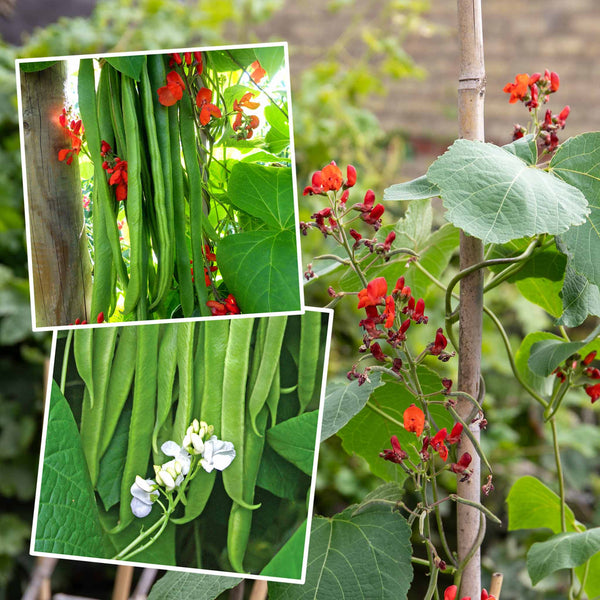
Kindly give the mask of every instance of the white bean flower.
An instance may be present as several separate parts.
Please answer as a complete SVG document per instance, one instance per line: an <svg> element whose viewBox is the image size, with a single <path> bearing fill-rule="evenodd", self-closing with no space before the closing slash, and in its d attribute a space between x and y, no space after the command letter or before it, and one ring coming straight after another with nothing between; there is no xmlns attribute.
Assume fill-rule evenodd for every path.
<svg viewBox="0 0 600 600"><path fill-rule="evenodd" d="M185 476L189 471L191 463L191 457L184 447L179 446L176 442L170 440L163 443L161 447L161 450L165 455L173 457L173 459L181 465L181 473ZM170 461L166 464L171 464L173 461Z"/></svg>
<svg viewBox="0 0 600 600"><path fill-rule="evenodd" d="M222 471L230 465L236 455L236 451L232 442L218 440L216 436L212 435L209 439L204 442L204 449L203 456L200 462L205 471L210 472L214 469Z"/></svg>
<svg viewBox="0 0 600 600"><path fill-rule="evenodd" d="M151 479L144 479L138 475L133 485L131 486L130 491L133 497L130 504L132 512L136 517L141 518L146 517L151 511L154 503L159 495L156 482Z"/></svg>

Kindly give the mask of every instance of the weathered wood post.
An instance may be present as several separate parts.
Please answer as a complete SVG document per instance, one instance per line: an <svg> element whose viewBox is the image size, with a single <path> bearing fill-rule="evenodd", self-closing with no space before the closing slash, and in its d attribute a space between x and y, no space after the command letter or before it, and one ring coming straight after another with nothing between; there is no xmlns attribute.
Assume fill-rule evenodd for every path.
<svg viewBox="0 0 600 600"><path fill-rule="evenodd" d="M23 119L23 140L26 158L25 173L26 194L28 201L28 238L35 310L35 323L37 327L72 324L76 318L87 319L89 308L89 289L91 285L91 268L84 227L79 167L76 156L71 165L58 161L58 150L72 146L69 138L57 119L66 103L64 90L66 62L60 61L50 67L36 72L21 72L20 76Z"/></svg>
<svg viewBox="0 0 600 600"><path fill-rule="evenodd" d="M460 49L460 65L458 87L459 137L479 141L484 141L484 110L485 77L481 7L481 0L458 0L458 29ZM479 393L480 379L483 302L483 270L480 269L460 280L459 335L459 368L458 381L459 389L477 398ZM463 561L471 552L480 530L480 513L478 509L459 503L457 507L457 544L459 561ZM469 439L463 434L459 447L459 454L469 452L473 459L471 463L473 474L468 481L458 483L458 495L476 502L480 502L480 459ZM463 572L459 597L479 598L481 590L480 553L477 549ZM460 269L464 269L483 260L483 242L461 232L460 245ZM466 418L473 407L468 400L460 399L457 409L461 417ZM479 426L474 426L472 430L475 437L479 440Z"/></svg>

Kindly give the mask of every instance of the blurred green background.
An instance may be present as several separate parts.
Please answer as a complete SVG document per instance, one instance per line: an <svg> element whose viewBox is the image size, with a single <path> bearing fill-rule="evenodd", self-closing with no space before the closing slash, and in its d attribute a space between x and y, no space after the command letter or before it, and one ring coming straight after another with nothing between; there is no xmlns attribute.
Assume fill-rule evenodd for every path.
<svg viewBox="0 0 600 600"><path fill-rule="evenodd" d="M456 54L454 3L417 0L374 1L342 0L302 3L279 0L156 0L47 3L33 0L17 3L0 0L4 41L0 47L0 229L0 473L0 600L20 597L34 567L28 549L42 421L44 360L49 353L50 335L31 333L14 65L14 58L286 40L290 43L294 134L299 191L309 182L310 174L333 159L344 169L347 162L356 165L360 178L351 198L358 202L369 187L381 198L384 187L419 174L454 138ZM508 105L500 87L517 72L553 69L585 58L600 38L584 16L594 11L594 0L580 0L568 9L556 1L522 3L493 0L486 2L486 54L490 47L488 74L488 128L493 142L508 142L514 121L525 116ZM487 384L486 413L489 425L482 441L495 468L495 491L486 504L506 522L504 499L512 482L521 475L533 473L551 485L555 469L541 415L512 379L499 336L486 324L482 365ZM581 396L572 395L562 416L564 460L570 493L568 500L579 518L591 526L600 524L600 510L593 501L600 493L597 457L600 446L597 415ZM560 583L550 578L531 590L523 558L535 534L524 532L508 535L505 527L489 527L484 550L485 583L493 570L505 573L503 599L561 598ZM378 485L362 459L345 455L336 437L321 447L315 511L327 515L337 512ZM488 301L503 318L515 350L526 333L552 327L551 319L508 285ZM565 135L600 128L594 106L598 68L589 63L587 68L564 70L564 101L580 107L579 120L571 120ZM115 568L61 560L53 580L53 590L109 598ZM337 305L329 377L342 377L351 366L360 340L357 311L350 300ZM306 287L306 303L323 307L329 300L325 288L332 282L315 281ZM314 230L302 239L304 259L328 251L321 235ZM431 323L442 323L442 300L433 288L426 300ZM300 218L306 220L320 205L300 195ZM403 208L393 204L384 218L388 224L401 216ZM546 43L568 30L572 44ZM418 570L412 597L421 598ZM452 378L455 360L446 366ZM43 28L32 29L34 16ZM436 223L444 221L438 206ZM450 490L455 479L449 477L446 483Z"/></svg>

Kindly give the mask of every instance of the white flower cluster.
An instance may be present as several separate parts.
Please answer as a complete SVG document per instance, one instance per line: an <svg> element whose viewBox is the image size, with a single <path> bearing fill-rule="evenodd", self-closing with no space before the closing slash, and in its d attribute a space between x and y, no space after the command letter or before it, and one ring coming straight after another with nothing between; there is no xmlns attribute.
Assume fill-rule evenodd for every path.
<svg viewBox="0 0 600 600"><path fill-rule="evenodd" d="M137 476L135 481L130 490L133 497L131 501L131 510L135 516L141 518L147 516L151 511L153 505L160 495L159 489L165 492L171 492L181 485L190 470L193 457L200 455L200 465L209 473L215 469L222 471L230 465L236 455L233 443L220 440L213 434L214 428L201 421L195 419L188 428L181 445L169 440L162 444L161 450L164 454L174 458L162 465L154 465L156 481L152 479L147 479Z"/></svg>

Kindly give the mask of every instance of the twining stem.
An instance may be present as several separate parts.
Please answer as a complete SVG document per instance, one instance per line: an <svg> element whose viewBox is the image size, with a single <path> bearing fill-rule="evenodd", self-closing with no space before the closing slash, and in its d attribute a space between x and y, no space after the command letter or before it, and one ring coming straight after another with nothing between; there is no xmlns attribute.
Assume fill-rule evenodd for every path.
<svg viewBox="0 0 600 600"><path fill-rule="evenodd" d="M463 572L465 568L479 549L485 536L486 526L486 522L484 514L480 512L480 521L479 528L476 539L474 541L469 551L465 556L455 572L454 583L460 588L461 581Z"/></svg>
<svg viewBox="0 0 600 600"><path fill-rule="evenodd" d="M502 524L501 520L497 516L484 506L482 504L465 499L461 497L456 494L449 494L449 498L454 501L467 505L472 506L476 508L486 515L494 522L497 524Z"/></svg>
<svg viewBox="0 0 600 600"><path fill-rule="evenodd" d="M456 558L451 551L448 543L443 525L443 522L439 508L439 497L436 477L431 477L432 489L432 494L434 502L434 508L436 523L442 546L447 557L456 567L457 565Z"/></svg>
<svg viewBox="0 0 600 600"><path fill-rule="evenodd" d="M134 550L130 555L129 552L133 549L142 541L152 534L153 532L164 524L159 533L150 540L152 544L160 534L166 525L170 513L168 509L149 529L142 533L127 546L116 555L113 558L113 560L123 560L136 554L142 550L138 549ZM147 544L142 547L147 547Z"/></svg>
<svg viewBox="0 0 600 600"><path fill-rule="evenodd" d="M553 441L553 447L557 472L558 482L559 487L560 505L561 531L563 533L567 531L566 522L566 493L564 481L564 477L560 455L560 451L558 441L558 437L555 417L554 416L550 419Z"/></svg>

